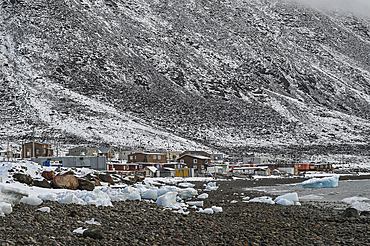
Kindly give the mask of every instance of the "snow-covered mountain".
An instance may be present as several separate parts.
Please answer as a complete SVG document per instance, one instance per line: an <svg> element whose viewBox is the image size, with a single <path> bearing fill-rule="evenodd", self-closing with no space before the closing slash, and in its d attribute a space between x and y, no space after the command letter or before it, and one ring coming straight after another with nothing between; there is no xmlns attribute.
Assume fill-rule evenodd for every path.
<svg viewBox="0 0 370 246"><path fill-rule="evenodd" d="M160 0L61 0L57 1L35 0L3 0L0 10L0 86L1 116L0 137L3 145L10 139L12 146L31 139L33 126L39 141L58 142L64 146L83 145L107 145L136 148L141 145L148 149L169 148L173 150L200 149L222 151L231 155L251 151L275 153L297 150L303 153L320 154L324 153L364 155L369 147L370 123L370 18L365 16L357 16L348 12L316 9L292 1L274 0L230 0L226 1Z"/></svg>

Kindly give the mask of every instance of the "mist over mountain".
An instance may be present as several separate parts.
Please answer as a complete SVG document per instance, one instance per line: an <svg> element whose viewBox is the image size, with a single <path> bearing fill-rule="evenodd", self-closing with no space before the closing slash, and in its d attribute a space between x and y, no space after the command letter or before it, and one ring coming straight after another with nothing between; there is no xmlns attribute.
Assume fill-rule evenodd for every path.
<svg viewBox="0 0 370 246"><path fill-rule="evenodd" d="M37 1L5 0L0 5L0 62L1 142L4 147L8 138L14 147L32 138L32 129L36 128L36 138L40 141L57 142L64 146L101 145L128 148L143 146L148 150L165 149L179 150L198 149L220 152L235 156L252 151L277 155L288 152L323 155L331 154L335 155L350 154L361 156L368 155L370 130L370 18L350 12L320 9L301 3L276 0L225 1L107 0L82 0Z"/></svg>

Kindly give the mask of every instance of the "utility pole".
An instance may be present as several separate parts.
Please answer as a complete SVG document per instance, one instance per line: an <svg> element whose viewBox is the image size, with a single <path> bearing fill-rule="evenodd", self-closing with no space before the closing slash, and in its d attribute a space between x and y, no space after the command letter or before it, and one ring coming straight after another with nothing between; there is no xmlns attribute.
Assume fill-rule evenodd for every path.
<svg viewBox="0 0 370 246"><path fill-rule="evenodd" d="M214 160L214 152L212 149L212 157L214 170L214 174L216 176L214 176L216 180L217 175L216 170L216 166Z"/></svg>
<svg viewBox="0 0 370 246"><path fill-rule="evenodd" d="M119 152L119 159L121 162L122 164L122 158L121 147L120 145Z"/></svg>
<svg viewBox="0 0 370 246"><path fill-rule="evenodd" d="M7 152L6 152L8 161L9 163L9 151L10 153L9 148L9 138L8 136L7 147Z"/></svg>
<svg viewBox="0 0 370 246"><path fill-rule="evenodd" d="M35 154L35 127L33 127L33 143L32 152L32 156L30 157L36 157Z"/></svg>

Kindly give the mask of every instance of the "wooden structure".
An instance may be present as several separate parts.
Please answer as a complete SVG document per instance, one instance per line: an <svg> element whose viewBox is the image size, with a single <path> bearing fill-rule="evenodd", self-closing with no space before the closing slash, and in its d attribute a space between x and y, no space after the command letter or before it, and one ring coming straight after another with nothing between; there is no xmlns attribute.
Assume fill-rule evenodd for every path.
<svg viewBox="0 0 370 246"><path fill-rule="evenodd" d="M207 156L192 154L183 154L185 155L180 155L180 156L177 160L180 164L184 164L189 168L193 168L195 173L205 173L207 169L210 165L211 158Z"/></svg>
<svg viewBox="0 0 370 246"><path fill-rule="evenodd" d="M21 158L43 157L49 157L53 156L53 151L51 148L51 144L46 143L34 142L29 142L22 145L22 147Z"/></svg>
<svg viewBox="0 0 370 246"><path fill-rule="evenodd" d="M166 163L166 154L160 153L149 153L144 152L140 153L135 153L128 155L128 159L127 163L136 163L141 162L146 163L144 162L155 163Z"/></svg>

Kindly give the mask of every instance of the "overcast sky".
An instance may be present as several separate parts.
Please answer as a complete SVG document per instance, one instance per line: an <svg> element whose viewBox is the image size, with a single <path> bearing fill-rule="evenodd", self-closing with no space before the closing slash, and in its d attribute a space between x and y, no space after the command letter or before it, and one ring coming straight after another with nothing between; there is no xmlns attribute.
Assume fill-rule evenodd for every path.
<svg viewBox="0 0 370 246"><path fill-rule="evenodd" d="M356 14L359 15L370 17L370 0L295 0L301 2L302 2L313 7L320 8L324 7L328 9L334 10L339 9L347 10Z"/></svg>

